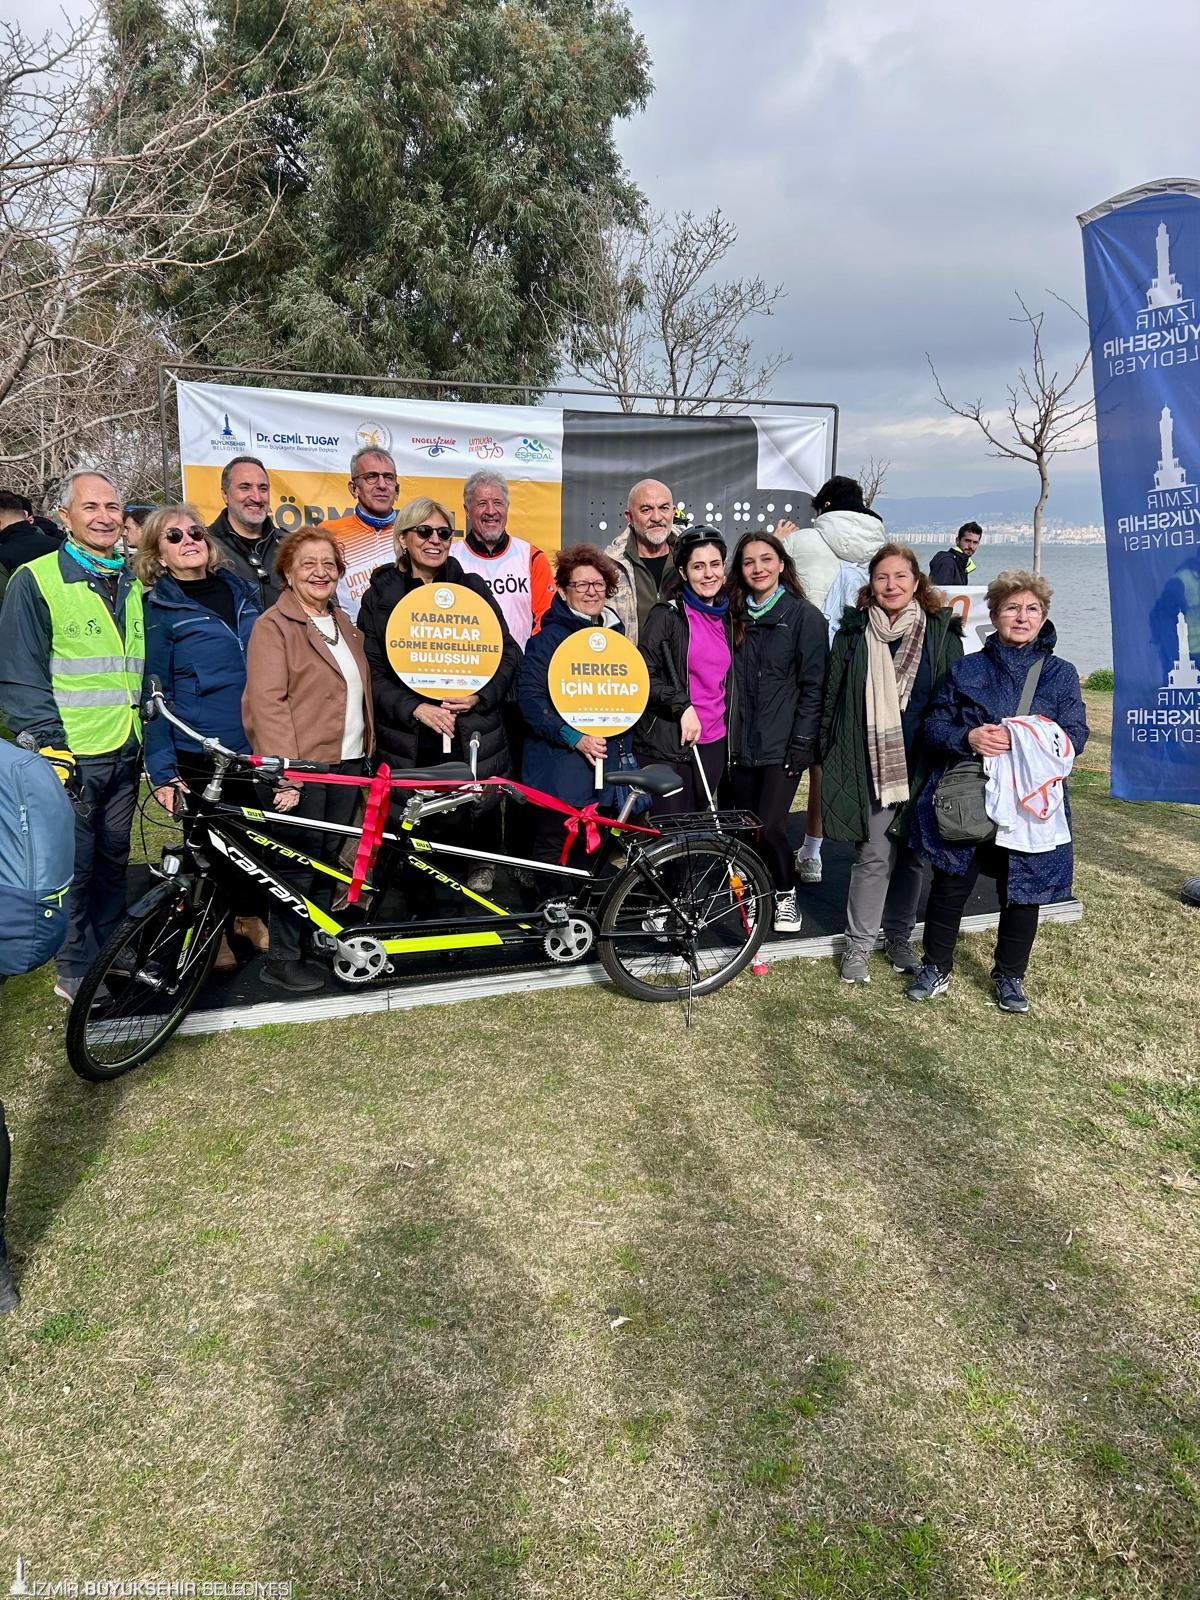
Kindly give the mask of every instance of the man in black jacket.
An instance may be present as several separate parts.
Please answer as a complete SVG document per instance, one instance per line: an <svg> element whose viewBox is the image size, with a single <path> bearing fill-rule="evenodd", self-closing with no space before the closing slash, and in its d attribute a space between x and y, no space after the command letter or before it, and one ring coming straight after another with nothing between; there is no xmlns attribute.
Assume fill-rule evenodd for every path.
<svg viewBox="0 0 1200 1600"><path fill-rule="evenodd" d="M981 525L973 520L960 526L954 546L935 555L930 563L929 576L932 582L957 587L969 585L972 581L970 575L975 569L973 555L981 542L983 531Z"/></svg>
<svg viewBox="0 0 1200 1600"><path fill-rule="evenodd" d="M43 532L33 520L26 500L12 491L2 490L0 494L0 564L10 576L19 567L57 549L59 544Z"/></svg>
<svg viewBox="0 0 1200 1600"><path fill-rule="evenodd" d="M276 552L285 535L273 522L270 511L270 482L263 462L250 456L236 456L223 467L221 478L221 493L226 507L209 527L209 534L228 558L233 574L255 585L263 611L275 602L284 586L274 571Z"/></svg>

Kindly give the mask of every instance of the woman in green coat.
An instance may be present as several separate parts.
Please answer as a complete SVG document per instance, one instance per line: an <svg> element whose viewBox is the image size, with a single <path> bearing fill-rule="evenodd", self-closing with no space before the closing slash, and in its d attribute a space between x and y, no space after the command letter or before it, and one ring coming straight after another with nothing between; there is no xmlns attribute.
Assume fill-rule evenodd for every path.
<svg viewBox="0 0 1200 1600"><path fill-rule="evenodd" d="M840 970L844 982L870 982L868 958L882 928L885 952L895 971L913 972L921 965L911 940L923 879L923 861L908 845L909 815L930 768L920 736L925 713L937 685L963 653L962 624L921 570L912 548L889 542L873 555L856 607L847 608L832 647L820 739L823 780L822 807L826 838L851 841L857 846L847 906L846 948Z"/></svg>

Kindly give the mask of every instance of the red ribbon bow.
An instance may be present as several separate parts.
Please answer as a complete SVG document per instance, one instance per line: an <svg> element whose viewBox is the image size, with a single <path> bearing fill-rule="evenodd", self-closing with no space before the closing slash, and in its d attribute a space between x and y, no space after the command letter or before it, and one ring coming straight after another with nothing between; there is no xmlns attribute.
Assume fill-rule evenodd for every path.
<svg viewBox="0 0 1200 1600"><path fill-rule="evenodd" d="M566 864L571 850L578 836L580 824L584 824L586 849L589 854L599 849L600 839L600 830L596 820L598 813L598 804L594 802L581 809L573 812L564 824L565 838L559 864Z"/></svg>

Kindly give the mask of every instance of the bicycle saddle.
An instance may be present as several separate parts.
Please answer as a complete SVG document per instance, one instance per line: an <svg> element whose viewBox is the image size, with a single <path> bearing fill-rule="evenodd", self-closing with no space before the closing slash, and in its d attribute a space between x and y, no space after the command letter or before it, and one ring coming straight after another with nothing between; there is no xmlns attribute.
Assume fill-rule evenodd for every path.
<svg viewBox="0 0 1200 1600"><path fill-rule="evenodd" d="M682 781L674 770L665 764L654 764L641 769L604 771L605 784L625 786L660 798L679 793L683 787Z"/></svg>
<svg viewBox="0 0 1200 1600"><path fill-rule="evenodd" d="M409 769L393 768L391 774L392 779L420 782L441 782L472 783L477 781L469 766L463 762L447 762L435 766L419 769Z"/></svg>

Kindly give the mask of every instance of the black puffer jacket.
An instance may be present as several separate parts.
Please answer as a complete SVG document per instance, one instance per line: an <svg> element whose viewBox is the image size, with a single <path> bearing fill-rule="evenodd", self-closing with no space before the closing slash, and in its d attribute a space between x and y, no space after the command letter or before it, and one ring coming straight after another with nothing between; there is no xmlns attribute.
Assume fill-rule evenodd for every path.
<svg viewBox="0 0 1200 1600"><path fill-rule="evenodd" d="M366 653L371 670L377 759L398 770L418 766L418 738L427 732L413 715L418 707L430 701L401 682L387 658L386 627L394 606L420 582L393 562L375 570L363 599L356 623L363 634ZM474 574L465 574L457 560L448 557L436 580L464 586L485 599L501 623L503 642L500 667L480 693L477 707L458 716L451 755L437 758L468 760L471 734L481 735L476 771L480 777L505 776L511 772L509 751L500 709L521 660L521 652L510 633L486 583Z"/></svg>
<svg viewBox="0 0 1200 1600"><path fill-rule="evenodd" d="M734 652L735 714L730 723L730 764L751 767L783 764L790 754L798 769L810 765L815 758L828 664L828 629L823 615L812 603L785 590L766 615L757 621L747 615L744 643Z"/></svg>
<svg viewBox="0 0 1200 1600"><path fill-rule="evenodd" d="M677 767L689 765L691 758L680 740L680 718L691 702L688 678L689 623L686 604L680 594L672 599L655 604L649 613L638 643L649 668L650 692L646 712L634 729L634 751L640 763L665 762ZM726 718L728 727L733 715L732 700L734 677L732 669L726 678ZM732 623L726 611L725 632L732 654Z"/></svg>

